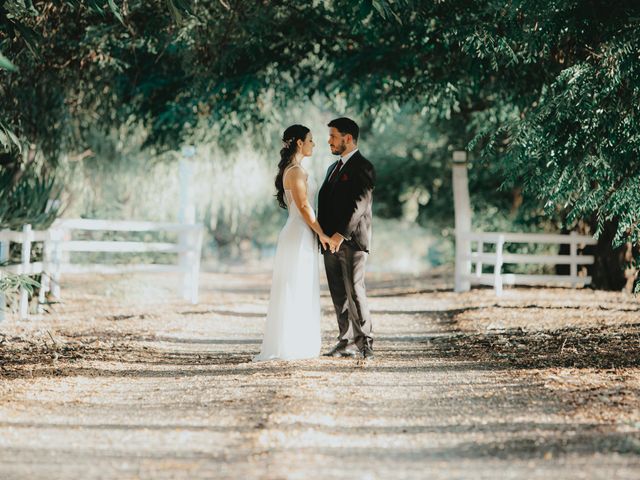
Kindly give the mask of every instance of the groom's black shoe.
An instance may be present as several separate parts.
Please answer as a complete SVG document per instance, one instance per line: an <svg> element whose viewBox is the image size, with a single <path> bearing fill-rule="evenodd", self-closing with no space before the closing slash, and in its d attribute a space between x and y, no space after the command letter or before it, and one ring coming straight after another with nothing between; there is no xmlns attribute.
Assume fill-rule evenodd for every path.
<svg viewBox="0 0 640 480"><path fill-rule="evenodd" d="M352 348L347 348L347 346L343 344L338 344L329 351L322 356L335 357L352 357L357 355L358 351Z"/></svg>
<svg viewBox="0 0 640 480"><path fill-rule="evenodd" d="M363 359L366 360L373 360L375 357L374 353L371 347L365 346L361 353Z"/></svg>
<svg viewBox="0 0 640 480"><path fill-rule="evenodd" d="M355 357L360 353L358 349L354 346L350 347L346 347L340 354L344 357Z"/></svg>
<svg viewBox="0 0 640 480"><path fill-rule="evenodd" d="M336 344L331 350L323 354L323 356L334 357L341 357L342 353L345 349L346 345L340 344Z"/></svg>

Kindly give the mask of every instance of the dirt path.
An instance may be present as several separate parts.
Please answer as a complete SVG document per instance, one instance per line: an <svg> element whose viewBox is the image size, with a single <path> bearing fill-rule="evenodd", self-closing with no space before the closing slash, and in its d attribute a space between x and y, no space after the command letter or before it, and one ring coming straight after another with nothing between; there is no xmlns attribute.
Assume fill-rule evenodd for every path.
<svg viewBox="0 0 640 480"><path fill-rule="evenodd" d="M65 303L52 305L52 314L26 322L9 321L0 327L0 479L104 478L187 478L347 478L351 479L458 478L636 478L640 477L640 301L622 294L558 289L510 290L498 301L489 289L456 295L440 277L414 278L372 276L369 285L374 322L377 359L369 364L340 358L252 364L249 358L258 351L268 299L268 275L204 275L201 303L191 307L172 299L170 279L152 287L147 276L133 279L75 279L64 287ZM324 294L323 341L325 348L332 345L336 327Z"/></svg>

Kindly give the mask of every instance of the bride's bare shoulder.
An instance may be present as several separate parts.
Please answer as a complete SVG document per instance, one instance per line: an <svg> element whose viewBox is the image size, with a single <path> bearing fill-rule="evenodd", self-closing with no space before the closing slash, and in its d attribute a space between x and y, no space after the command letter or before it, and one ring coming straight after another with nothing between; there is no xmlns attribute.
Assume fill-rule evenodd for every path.
<svg viewBox="0 0 640 480"><path fill-rule="evenodd" d="M284 179L283 182L285 186L294 184L302 180L306 182L308 174L300 165L294 165L287 168L283 175Z"/></svg>

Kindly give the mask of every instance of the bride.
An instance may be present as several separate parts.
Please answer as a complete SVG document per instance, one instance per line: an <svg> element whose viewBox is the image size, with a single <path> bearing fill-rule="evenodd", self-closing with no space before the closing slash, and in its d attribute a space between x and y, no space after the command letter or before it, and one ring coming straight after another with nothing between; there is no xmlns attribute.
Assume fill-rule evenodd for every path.
<svg viewBox="0 0 640 480"><path fill-rule="evenodd" d="M279 234L275 258L269 304L261 352L252 360L257 361L276 359L289 360L318 357L321 345L320 326L319 257L316 235L328 249L332 240L324 234L317 220L313 206L317 188L314 181L301 166L302 158L311 156L314 145L312 134L306 126L292 125L285 130L282 137L283 147L280 152L279 170L275 182L277 199L281 207L289 210L287 222Z"/></svg>

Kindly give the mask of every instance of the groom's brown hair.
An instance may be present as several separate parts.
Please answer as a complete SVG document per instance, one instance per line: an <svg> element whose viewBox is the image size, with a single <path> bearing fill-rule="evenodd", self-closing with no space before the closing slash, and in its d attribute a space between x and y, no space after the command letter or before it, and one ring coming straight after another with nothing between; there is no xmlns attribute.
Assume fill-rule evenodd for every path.
<svg viewBox="0 0 640 480"><path fill-rule="evenodd" d="M329 122L327 126L331 128L335 128L343 135L348 134L352 135L354 143L357 143L359 135L359 128L356 122L349 118L345 117L340 117Z"/></svg>

